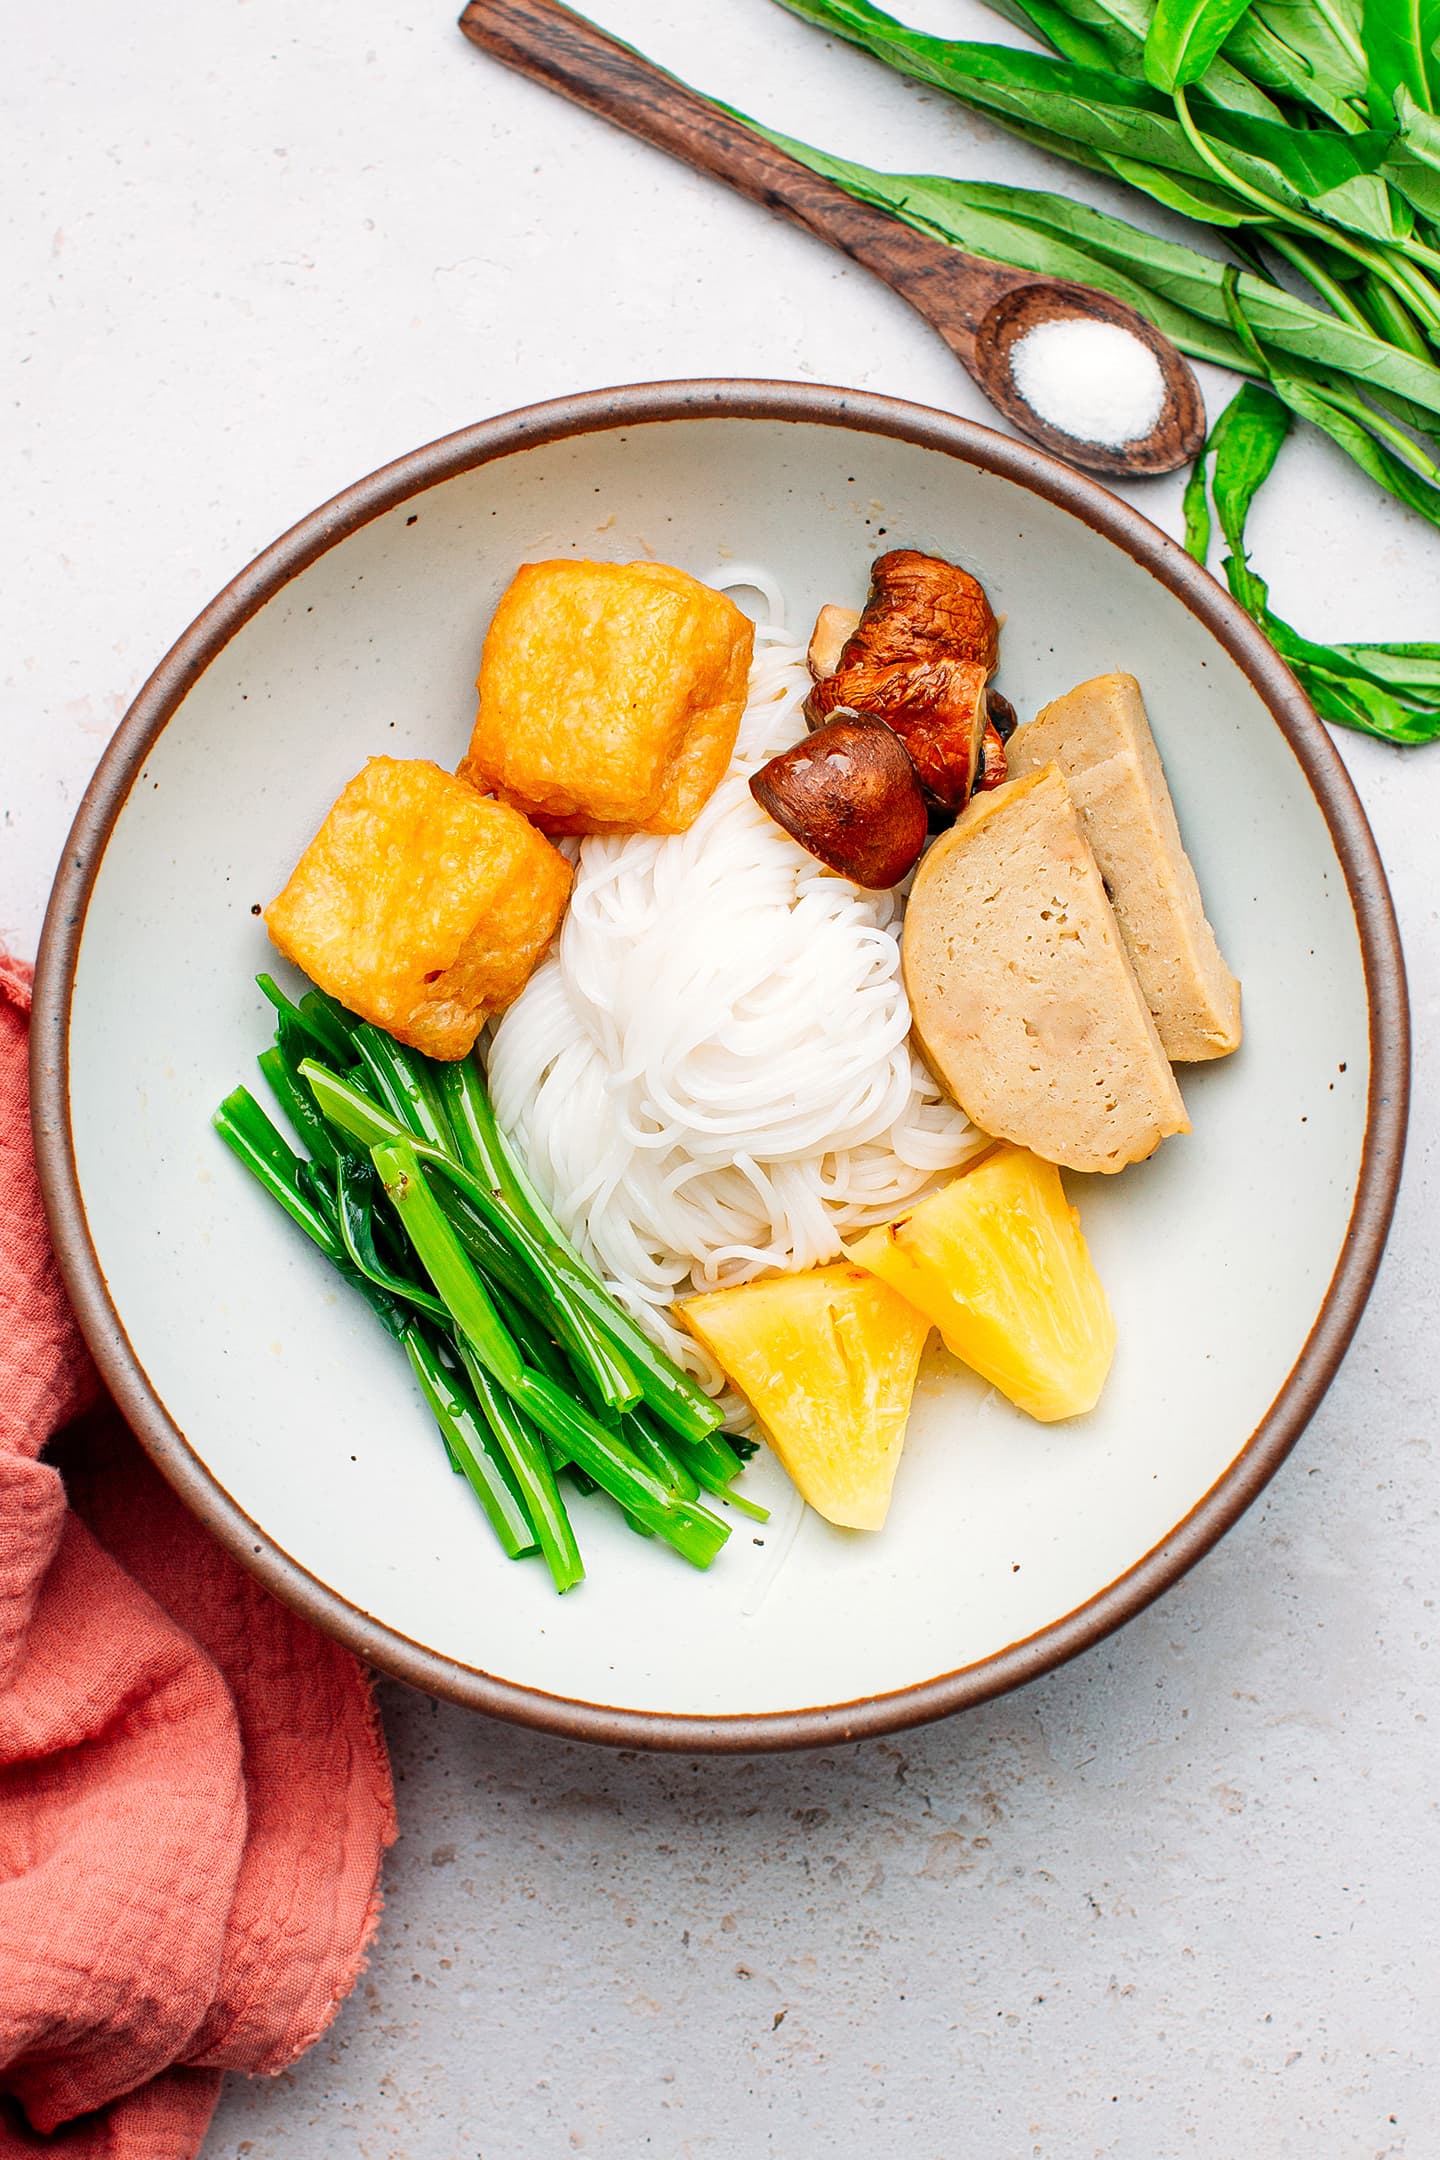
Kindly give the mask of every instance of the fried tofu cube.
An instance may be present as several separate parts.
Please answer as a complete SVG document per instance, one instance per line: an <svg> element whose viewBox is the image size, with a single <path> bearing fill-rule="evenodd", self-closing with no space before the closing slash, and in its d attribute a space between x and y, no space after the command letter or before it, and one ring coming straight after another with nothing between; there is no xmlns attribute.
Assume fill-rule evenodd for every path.
<svg viewBox="0 0 1440 2160"><path fill-rule="evenodd" d="M516 998L556 933L568 896L573 873L562 855L515 808L481 793L429 761L374 757L342 791L280 894L265 911L266 928L281 953L344 1006L416 1049L443 1061L467 1056L484 1021Z"/></svg>
<svg viewBox="0 0 1440 2160"><path fill-rule="evenodd" d="M688 829L728 768L746 698L754 626L728 598L677 569L658 563L621 564L560 560L523 565L502 597L485 639L478 682L479 710L462 776L501 795L553 834L622 831L673 833Z"/></svg>

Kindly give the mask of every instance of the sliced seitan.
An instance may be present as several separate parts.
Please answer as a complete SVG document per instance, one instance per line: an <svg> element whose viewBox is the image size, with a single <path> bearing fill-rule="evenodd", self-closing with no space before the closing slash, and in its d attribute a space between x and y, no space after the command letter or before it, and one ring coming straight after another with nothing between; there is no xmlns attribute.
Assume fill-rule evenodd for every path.
<svg viewBox="0 0 1440 2160"><path fill-rule="evenodd" d="M1124 946L1100 873L1059 768L1053 764L978 797L922 860L906 911L903 941L904 975L919 1043L937 1076L985 1133L1016 1142L1053 1162L1079 1170L1111 1172L1150 1155L1165 1136L1190 1130L1183 1102Z"/></svg>
<svg viewBox="0 0 1440 2160"><path fill-rule="evenodd" d="M1114 673L1093 678L1042 709L1036 720L1016 732L1008 748L1010 772L1019 776L1053 761L1060 766L1105 881L1131 960L1167 1056L1180 1061L1210 1060L1235 1050L1241 1039L1240 986L1225 965L1206 915L1192 865L1184 849L1160 757L1150 730L1139 685L1130 674Z"/></svg>

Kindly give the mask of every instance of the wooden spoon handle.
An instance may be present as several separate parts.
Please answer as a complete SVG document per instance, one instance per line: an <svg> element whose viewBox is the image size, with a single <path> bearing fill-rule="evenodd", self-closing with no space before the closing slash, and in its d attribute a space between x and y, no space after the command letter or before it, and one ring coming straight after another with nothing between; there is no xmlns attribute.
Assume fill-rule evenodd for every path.
<svg viewBox="0 0 1440 2160"><path fill-rule="evenodd" d="M809 230L888 283L929 319L968 366L971 331L995 301L1031 275L973 257L914 231L887 212L858 201L555 0L471 0L459 21L466 37L501 61Z"/></svg>

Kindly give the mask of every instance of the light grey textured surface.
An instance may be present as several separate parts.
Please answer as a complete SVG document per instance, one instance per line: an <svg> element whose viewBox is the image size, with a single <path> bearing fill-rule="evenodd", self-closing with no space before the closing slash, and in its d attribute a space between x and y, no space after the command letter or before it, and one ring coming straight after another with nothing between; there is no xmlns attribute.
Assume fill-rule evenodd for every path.
<svg viewBox="0 0 1440 2160"><path fill-rule="evenodd" d="M384 1689L403 1822L372 1966L325 2041L290 2076L227 2091L207 2149L222 2160L495 2160L827 2154L913 2160L1429 2158L1440 2116L1435 2030L1439 1752L1430 1713L1437 1563L1433 1064L1437 1026L1436 756L1344 740L1396 887L1414 981L1420 1080L1406 1189L1380 1289L1337 1386L1266 1498L1192 1578L1110 1644L1016 1698L896 1742L789 1760L699 1762L589 1753ZM44 887L84 779L139 681L209 595L279 528L384 458L490 411L571 388L658 375L747 373L858 383L989 418L965 379L899 303L808 240L493 67L459 41L447 7L250 0L120 11L82 0L11 24L3 126L9 406L0 453L12 551L0 599L4 716L0 935L32 950ZM779 124L880 164L1036 181L1124 205L798 25L766 0L597 0L596 14L679 70ZM1435 635L1436 539L1315 440L1292 443L1254 521L1255 550L1282 609L1319 634ZM916 0L909 19L967 34L1011 35L968 0ZM1178 481L1132 492L1174 531Z"/></svg>

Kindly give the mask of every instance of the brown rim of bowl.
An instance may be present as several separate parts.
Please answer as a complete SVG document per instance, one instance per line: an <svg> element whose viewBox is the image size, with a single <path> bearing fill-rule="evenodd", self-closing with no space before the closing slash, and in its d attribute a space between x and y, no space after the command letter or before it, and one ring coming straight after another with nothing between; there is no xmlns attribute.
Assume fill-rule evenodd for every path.
<svg viewBox="0 0 1440 2160"><path fill-rule="evenodd" d="M1283 661L1225 591L1167 535L1100 486L1041 451L945 413L866 392L784 382L703 380L625 386L564 397L486 420L407 454L352 486L275 541L214 599L158 666L121 723L83 798L63 853L41 935L31 1045L33 1119L40 1181L63 1278L100 1371L130 1425L168 1480L224 1546L282 1600L376 1667L433 1694L561 1736L613 1745L697 1751L752 1752L842 1743L907 1728L987 1700L1051 1670L1101 1640L1165 1591L1234 1524L1286 1457L1332 1379L1362 1313L1385 1245L1400 1177L1408 1108L1410 1016L1395 912L1372 835L1343 762ZM338 541L421 491L487 462L578 434L705 418L781 420L887 435L971 463L1063 508L1118 546L1184 603L1244 671L1288 740L1324 815L1348 884L1362 950L1371 1030L1367 1126L1353 1210L1336 1270L1309 1336L1270 1410L1221 1478L1160 1544L1077 1610L977 1663L891 1693L839 1705L718 1717L658 1714L583 1703L514 1685L423 1648L343 1599L276 1546L221 1487L165 1411L127 1339L92 1245L76 1170L68 1107L68 1027L75 972L89 898L107 842L143 760L197 678L258 608Z"/></svg>

